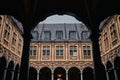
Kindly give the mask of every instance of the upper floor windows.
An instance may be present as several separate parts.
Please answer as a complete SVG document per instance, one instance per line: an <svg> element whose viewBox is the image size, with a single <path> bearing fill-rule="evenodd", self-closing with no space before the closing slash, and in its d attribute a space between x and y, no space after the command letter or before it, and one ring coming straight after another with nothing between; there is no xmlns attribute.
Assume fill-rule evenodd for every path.
<svg viewBox="0 0 120 80"><path fill-rule="evenodd" d="M51 38L51 32L49 31L44 31L44 39L46 40L50 40Z"/></svg>
<svg viewBox="0 0 120 80"><path fill-rule="evenodd" d="M4 39L7 40L9 40L10 32L10 27L7 23L6 25L4 35Z"/></svg>
<svg viewBox="0 0 120 80"><path fill-rule="evenodd" d="M77 46L70 46L70 56L77 56Z"/></svg>
<svg viewBox="0 0 120 80"><path fill-rule="evenodd" d="M56 56L63 56L63 46L56 46Z"/></svg>
<svg viewBox="0 0 120 80"><path fill-rule="evenodd" d="M112 24L110 27L110 31L112 42L113 47L116 43L117 45L117 34L115 24Z"/></svg>
<svg viewBox="0 0 120 80"><path fill-rule="evenodd" d="M42 51L43 55L44 56L49 56L50 54L50 46L43 46L43 53Z"/></svg>
<svg viewBox="0 0 120 80"><path fill-rule="evenodd" d="M60 40L63 39L63 32L61 31L56 31L56 38Z"/></svg>
<svg viewBox="0 0 120 80"><path fill-rule="evenodd" d="M17 35L14 31L13 33L12 44L13 45L15 46L16 44Z"/></svg>
<svg viewBox="0 0 120 80"><path fill-rule="evenodd" d="M30 53L29 51L30 56L35 56L37 51L37 47L35 46L30 46Z"/></svg>
<svg viewBox="0 0 120 80"><path fill-rule="evenodd" d="M32 33L33 39L38 40L39 34L37 31L33 31Z"/></svg>
<svg viewBox="0 0 120 80"><path fill-rule="evenodd" d="M91 58L91 50L90 46L83 46L83 50L84 58Z"/></svg>
<svg viewBox="0 0 120 80"><path fill-rule="evenodd" d="M84 31L81 33L81 37L83 40L87 40L89 37L89 32L88 31Z"/></svg>
<svg viewBox="0 0 120 80"><path fill-rule="evenodd" d="M108 40L107 31L104 35L104 40L105 50L107 50L109 45Z"/></svg>
<svg viewBox="0 0 120 80"><path fill-rule="evenodd" d="M70 31L69 34L69 39L74 39L72 40L76 39L76 35L77 37L76 32L77 31Z"/></svg>

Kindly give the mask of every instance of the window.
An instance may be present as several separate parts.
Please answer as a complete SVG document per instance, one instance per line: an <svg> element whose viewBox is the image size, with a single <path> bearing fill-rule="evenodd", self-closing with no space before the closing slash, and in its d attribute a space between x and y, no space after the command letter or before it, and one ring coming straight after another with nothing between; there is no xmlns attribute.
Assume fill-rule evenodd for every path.
<svg viewBox="0 0 120 80"><path fill-rule="evenodd" d="M16 40L17 36L15 32L14 31L12 41L12 45L16 46L14 45L16 45Z"/></svg>
<svg viewBox="0 0 120 80"><path fill-rule="evenodd" d="M63 39L63 32L61 31L56 31L56 38L60 40Z"/></svg>
<svg viewBox="0 0 120 80"><path fill-rule="evenodd" d="M56 46L56 56L63 56L63 46Z"/></svg>
<svg viewBox="0 0 120 80"><path fill-rule="evenodd" d="M83 46L83 50L84 58L91 58L91 51L90 46Z"/></svg>
<svg viewBox="0 0 120 80"><path fill-rule="evenodd" d="M22 48L22 44L23 44L21 39L19 37L18 48L18 54L21 54Z"/></svg>
<svg viewBox="0 0 120 80"><path fill-rule="evenodd" d="M77 46L70 46L70 56L77 56Z"/></svg>
<svg viewBox="0 0 120 80"><path fill-rule="evenodd" d="M43 56L49 56L50 54L50 46L43 46Z"/></svg>
<svg viewBox="0 0 120 80"><path fill-rule="evenodd" d="M44 31L44 39L46 40L50 40L51 39L51 35L50 31Z"/></svg>
<svg viewBox="0 0 120 80"><path fill-rule="evenodd" d="M70 31L69 34L69 38L72 39L76 39L76 31Z"/></svg>
<svg viewBox="0 0 120 80"><path fill-rule="evenodd" d="M83 31L81 34L81 36L83 40L87 40L89 37L89 32L87 31Z"/></svg>
<svg viewBox="0 0 120 80"><path fill-rule="evenodd" d="M33 31L32 33L33 39L38 40L39 34L37 31Z"/></svg>
<svg viewBox="0 0 120 80"><path fill-rule="evenodd" d="M9 40L10 32L10 27L7 23L6 26L4 34L4 38L5 40Z"/></svg>
<svg viewBox="0 0 120 80"><path fill-rule="evenodd" d="M36 54L36 48L38 47L34 46L30 46L30 53L29 51L30 55L31 56L35 56Z"/></svg>
<svg viewBox="0 0 120 80"><path fill-rule="evenodd" d="M115 24L113 24L110 28L111 40L112 38L112 44L113 46L117 44L117 36Z"/></svg>
<svg viewBox="0 0 120 80"><path fill-rule="evenodd" d="M104 40L105 50L107 50L109 45L108 41L107 32L104 34Z"/></svg>

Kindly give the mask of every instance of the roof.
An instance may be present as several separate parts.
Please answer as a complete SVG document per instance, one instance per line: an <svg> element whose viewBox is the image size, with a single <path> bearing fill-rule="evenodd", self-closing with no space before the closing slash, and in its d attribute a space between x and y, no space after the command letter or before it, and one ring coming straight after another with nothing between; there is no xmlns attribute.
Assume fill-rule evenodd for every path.
<svg viewBox="0 0 120 80"><path fill-rule="evenodd" d="M87 27L83 24L81 23L73 24L67 23L69 24L62 23L64 24L61 23L59 24L38 24L32 32L31 32L33 37L32 41L91 41L88 39L90 34L88 31ZM50 33L51 38L47 40L45 38L45 31L49 31ZM62 33L62 39L58 39L56 33L57 35L57 31L61 31ZM70 32L75 32L75 38L73 39L70 38ZM84 35L84 39L83 37L82 34L83 36L83 32L87 32L89 34L85 36Z"/></svg>

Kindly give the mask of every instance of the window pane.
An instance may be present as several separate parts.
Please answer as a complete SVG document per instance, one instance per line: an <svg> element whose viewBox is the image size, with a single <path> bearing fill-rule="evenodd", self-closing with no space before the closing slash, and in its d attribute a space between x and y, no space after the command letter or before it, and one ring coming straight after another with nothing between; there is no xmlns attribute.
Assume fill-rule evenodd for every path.
<svg viewBox="0 0 120 80"><path fill-rule="evenodd" d="M70 31L69 38L72 39L76 39L76 31Z"/></svg>
<svg viewBox="0 0 120 80"><path fill-rule="evenodd" d="M51 39L51 35L50 31L45 31L44 34L44 39L46 40L50 40Z"/></svg>
<svg viewBox="0 0 120 80"><path fill-rule="evenodd" d="M56 31L56 38L58 39L62 39L63 37L63 32L61 31Z"/></svg>

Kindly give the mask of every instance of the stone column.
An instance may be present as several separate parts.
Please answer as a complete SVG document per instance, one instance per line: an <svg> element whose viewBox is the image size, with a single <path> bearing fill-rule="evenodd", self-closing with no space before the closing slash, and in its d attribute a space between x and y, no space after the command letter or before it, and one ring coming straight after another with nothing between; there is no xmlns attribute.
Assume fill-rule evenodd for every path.
<svg viewBox="0 0 120 80"><path fill-rule="evenodd" d="M2 80L5 80L7 72L7 68L5 67L3 78Z"/></svg>
<svg viewBox="0 0 120 80"><path fill-rule="evenodd" d="M37 70L37 80L39 80L39 70Z"/></svg>
<svg viewBox="0 0 120 80"><path fill-rule="evenodd" d="M25 30L24 28L23 41L24 39L23 49L21 61L20 72L19 80L28 80L29 74L29 48L31 37L30 31L29 28L30 25L25 26L26 28Z"/></svg>
<svg viewBox="0 0 120 80"><path fill-rule="evenodd" d="M100 37L99 33L99 29L97 27L99 26L94 26L95 29L91 32L93 33L91 34L90 38L92 42L93 56L93 60L95 72L95 80L106 80L106 77L105 68L102 63L101 58L99 46L99 35ZM96 27L97 28L95 28L95 27Z"/></svg>
<svg viewBox="0 0 120 80"><path fill-rule="evenodd" d="M68 80L68 70L66 70L66 80Z"/></svg>
<svg viewBox="0 0 120 80"><path fill-rule="evenodd" d="M81 80L83 80L83 72L81 71L80 77L81 75Z"/></svg>
<svg viewBox="0 0 120 80"><path fill-rule="evenodd" d="M14 76L14 74L15 70L13 68L12 73L11 80L13 80Z"/></svg>
<svg viewBox="0 0 120 80"><path fill-rule="evenodd" d="M54 71L52 69L51 80L54 80Z"/></svg>
<svg viewBox="0 0 120 80"><path fill-rule="evenodd" d="M112 70L114 70L115 78L115 80L119 80L118 79L115 68Z"/></svg>

